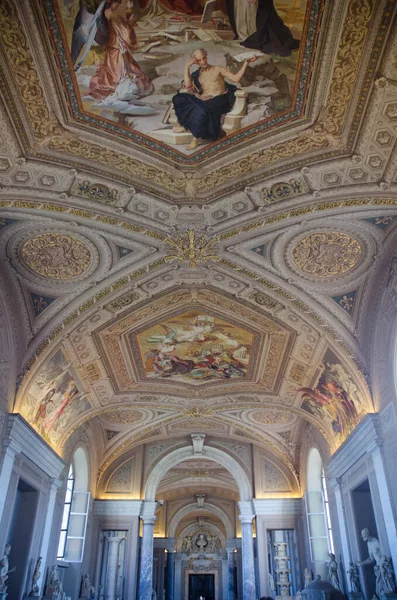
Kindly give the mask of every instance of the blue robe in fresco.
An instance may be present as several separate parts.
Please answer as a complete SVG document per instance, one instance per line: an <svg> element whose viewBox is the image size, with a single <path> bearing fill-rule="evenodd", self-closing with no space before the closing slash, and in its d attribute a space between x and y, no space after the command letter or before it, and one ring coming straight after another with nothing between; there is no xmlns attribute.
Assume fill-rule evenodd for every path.
<svg viewBox="0 0 397 600"><path fill-rule="evenodd" d="M230 111L234 105L236 86L229 84L225 81L226 93L214 97L208 100L202 100L194 95L189 93L178 92L173 98L173 102L175 111L179 124L192 133L195 138L212 141L219 139L222 135L221 120L222 116ZM196 69L191 76L195 87L200 93L201 87L199 80L200 69Z"/></svg>

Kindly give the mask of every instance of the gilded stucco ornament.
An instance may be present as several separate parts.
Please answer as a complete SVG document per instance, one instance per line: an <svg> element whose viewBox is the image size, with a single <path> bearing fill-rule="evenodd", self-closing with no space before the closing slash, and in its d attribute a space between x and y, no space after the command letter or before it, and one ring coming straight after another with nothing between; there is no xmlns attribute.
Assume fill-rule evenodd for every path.
<svg viewBox="0 0 397 600"><path fill-rule="evenodd" d="M173 238L169 237L165 240L168 247L168 253L165 260L169 261L176 260L181 263L188 263L189 267L196 269L198 264L210 261L216 261L219 259L218 252L218 242L216 238L210 238L204 234L199 234L191 229L186 232Z"/></svg>
<svg viewBox="0 0 397 600"><path fill-rule="evenodd" d="M362 249L358 241L345 233L337 232L318 232L307 236L298 241L292 250L292 255L295 265L303 272L316 277L330 277L346 273L354 268L359 262L362 256Z"/></svg>
<svg viewBox="0 0 397 600"><path fill-rule="evenodd" d="M36 236L26 241L23 245L21 251L21 258L24 264L32 271L37 274L50 279L63 280L68 280L76 277L82 274L90 267L93 258L90 250L83 242L72 236L55 233L45 233Z"/></svg>

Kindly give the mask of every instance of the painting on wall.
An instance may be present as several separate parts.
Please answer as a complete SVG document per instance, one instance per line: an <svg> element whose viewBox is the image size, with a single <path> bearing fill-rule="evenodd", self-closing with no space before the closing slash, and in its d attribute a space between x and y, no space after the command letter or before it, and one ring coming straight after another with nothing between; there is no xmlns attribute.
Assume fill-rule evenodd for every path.
<svg viewBox="0 0 397 600"><path fill-rule="evenodd" d="M62 433L77 420L79 416L92 407L87 399L80 380L72 367L64 351L60 349L48 360L35 377L27 392L24 396L23 403L21 410L22 414L44 439L52 445L56 445Z"/></svg>
<svg viewBox="0 0 397 600"><path fill-rule="evenodd" d="M302 388L297 391L302 393L301 408L321 420L332 433L337 442L341 443L353 430L368 411L368 407L351 375L335 354L329 348L325 353L315 385L311 388Z"/></svg>
<svg viewBox="0 0 397 600"><path fill-rule="evenodd" d="M156 379L166 379L174 381L195 383L212 380L245 380L250 373L255 344L255 334L211 314L194 309L169 318L130 336L133 350L138 359L141 376L147 380Z"/></svg>
<svg viewBox="0 0 397 600"><path fill-rule="evenodd" d="M118 131L144 144L146 135L188 156L197 148L236 132L262 123L264 127L277 125L277 119L294 110L294 117L303 106L318 26L322 0L255 0L247 2L227 0L99 0L40 0L48 20L48 26L57 54L72 113L80 120L99 123L110 131ZM238 119L232 118L227 124L224 117L237 105L236 86L247 93L247 100L239 100ZM192 135L198 142L192 145Z"/></svg>

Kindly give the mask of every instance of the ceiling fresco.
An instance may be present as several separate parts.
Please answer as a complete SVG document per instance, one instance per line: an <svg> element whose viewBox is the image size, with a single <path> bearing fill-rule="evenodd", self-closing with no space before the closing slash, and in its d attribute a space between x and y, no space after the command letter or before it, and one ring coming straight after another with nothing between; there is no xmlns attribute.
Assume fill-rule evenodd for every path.
<svg viewBox="0 0 397 600"><path fill-rule="evenodd" d="M130 337L134 352L138 352L142 373L147 379L161 378L192 383L219 379L223 380L236 379L246 379L252 369L251 361L255 360L257 340L253 334L236 325L198 310L193 310L175 316L169 320L160 322L138 333L134 333Z"/></svg>
<svg viewBox="0 0 397 600"><path fill-rule="evenodd" d="M134 5L128 0L113 2L94 0L75 1L71 0L41 0L73 119L102 129L112 135L127 139L143 148L151 149L176 159L204 152L208 156L300 116L304 109L322 7L322 0L276 0L271 15L273 30L266 33L269 41L264 45L260 27L264 28L267 15L263 14L263 24L255 23L256 6L251 9L253 15L246 20L242 15L234 14L227 1L221 0L216 4L197 0L142 0ZM189 67L192 74L200 69L199 82L194 79L194 90L183 83L186 65L194 52L205 49L208 63L222 69L213 75L207 92L202 74L209 72L208 64L199 66L196 59ZM216 105L227 89L232 98L223 108ZM200 140L198 147L191 149L192 130ZM200 111L206 110L206 126L199 126ZM243 92L240 96L228 88L233 83ZM232 79L242 68L243 73L238 81ZM185 117L185 113L192 113L191 118ZM186 91L193 99L184 97ZM247 64L245 59L254 61Z"/></svg>
<svg viewBox="0 0 397 600"><path fill-rule="evenodd" d="M301 447L311 438L334 453L367 414L379 409L376 382L380 372L386 375L390 353L386 342L396 301L397 179L397 7L394 0L273 0L274 15L286 44L275 49L244 46L234 37L229 0L143 0L139 2L88 0L2 0L0 4L0 405L21 414L57 453L66 458L73 445L92 438L102 494L137 498L148 468L172 449L190 444L193 431L206 435L205 444L222 447L244 465L262 464L259 494L300 494ZM199 92L179 92L191 53L202 48L223 82L223 69L244 70L231 110L217 118L228 134L213 140L203 139L192 149L192 132L180 131L172 101L195 104ZM238 498L230 476L203 463L173 469L162 485L165 497L173 497L172 487L178 480L189 493L205 484L221 498ZM372 358L374 312L379 309L383 292L389 298L383 315L382 351ZM189 74L199 65L205 81L208 66L191 64ZM226 88L221 100L227 104L231 90ZM255 59L244 67L244 55ZM202 51L192 57L203 62Z"/></svg>

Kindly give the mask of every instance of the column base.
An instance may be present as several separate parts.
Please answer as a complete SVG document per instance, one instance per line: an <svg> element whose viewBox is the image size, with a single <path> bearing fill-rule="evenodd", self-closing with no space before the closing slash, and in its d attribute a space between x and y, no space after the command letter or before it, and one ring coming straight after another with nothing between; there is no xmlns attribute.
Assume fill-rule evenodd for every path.
<svg viewBox="0 0 397 600"><path fill-rule="evenodd" d="M349 600L364 600L364 596L362 592L349 592L348 595Z"/></svg>

